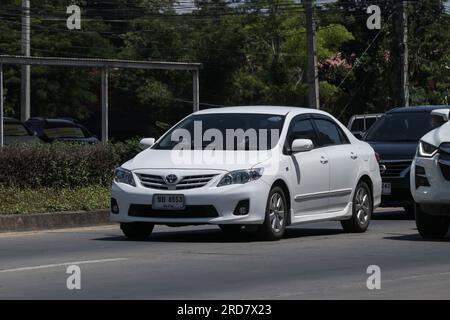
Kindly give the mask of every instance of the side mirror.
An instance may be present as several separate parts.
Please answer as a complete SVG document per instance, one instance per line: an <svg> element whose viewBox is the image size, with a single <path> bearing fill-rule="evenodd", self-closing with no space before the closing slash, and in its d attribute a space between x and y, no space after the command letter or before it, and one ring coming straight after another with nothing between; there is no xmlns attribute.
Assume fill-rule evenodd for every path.
<svg viewBox="0 0 450 320"><path fill-rule="evenodd" d="M450 115L450 110L448 109L436 109L432 111L431 110L431 115L434 116L436 116L442 118L444 122L445 122L449 121Z"/></svg>
<svg viewBox="0 0 450 320"><path fill-rule="evenodd" d="M140 140L139 147L143 150L148 148L155 144L155 138L144 138Z"/></svg>
<svg viewBox="0 0 450 320"><path fill-rule="evenodd" d="M309 139L294 139L291 146L291 152L293 153L310 151L311 150L315 147L314 146L313 142Z"/></svg>

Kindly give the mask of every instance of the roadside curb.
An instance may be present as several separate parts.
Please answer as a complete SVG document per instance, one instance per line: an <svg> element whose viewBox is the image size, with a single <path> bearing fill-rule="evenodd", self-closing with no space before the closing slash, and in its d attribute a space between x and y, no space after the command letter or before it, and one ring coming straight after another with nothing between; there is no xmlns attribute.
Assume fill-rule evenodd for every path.
<svg viewBox="0 0 450 320"><path fill-rule="evenodd" d="M34 231L57 229L83 227L101 225L112 224L109 220L109 209L105 209L101 210L68 212L42 213L34 214L0 215L0 233L9 232Z"/></svg>

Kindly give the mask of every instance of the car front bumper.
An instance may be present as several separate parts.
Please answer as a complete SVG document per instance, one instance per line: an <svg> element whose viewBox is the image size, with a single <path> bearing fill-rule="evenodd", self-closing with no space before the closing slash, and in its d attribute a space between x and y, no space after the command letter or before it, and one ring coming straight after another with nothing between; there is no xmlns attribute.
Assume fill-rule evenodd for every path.
<svg viewBox="0 0 450 320"><path fill-rule="evenodd" d="M111 196L116 201L119 208L119 213L110 213L111 221L124 223L131 222L149 222L157 224L260 224L264 222L267 198L271 188L262 178L258 180L242 184L218 187L216 185L184 190L157 190L140 186L139 184L135 187L121 183L113 182ZM184 195L186 208L182 210L151 210L152 200L154 194L161 194ZM243 200L249 200L249 214L241 215L234 214L237 204Z"/></svg>
<svg viewBox="0 0 450 320"><path fill-rule="evenodd" d="M391 194L387 195L382 193L381 200L381 207L400 207L404 206L413 205L414 201L411 195L410 188L410 180L409 175L407 177L399 178L392 178L382 177L382 183L390 183L391 187Z"/></svg>
<svg viewBox="0 0 450 320"><path fill-rule="evenodd" d="M438 160L438 156L430 158L424 158L418 157L415 159L411 168L411 181L410 188L414 199L417 203L424 204L435 204L450 205L450 181L445 179L439 166ZM417 165L425 169L425 174L421 174L428 180L429 186L416 186L416 169Z"/></svg>

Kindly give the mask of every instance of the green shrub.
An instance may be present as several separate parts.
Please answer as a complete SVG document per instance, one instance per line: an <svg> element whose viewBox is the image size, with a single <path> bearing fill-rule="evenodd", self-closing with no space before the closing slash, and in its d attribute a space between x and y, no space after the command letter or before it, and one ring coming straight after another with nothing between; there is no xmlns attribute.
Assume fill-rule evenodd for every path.
<svg viewBox="0 0 450 320"><path fill-rule="evenodd" d="M0 187L28 188L47 187L82 187L92 185L110 185L114 168L135 156L139 150L137 141L128 141L128 142L88 145L79 144L59 143L36 145L26 145L6 146L0 153Z"/></svg>
<svg viewBox="0 0 450 320"><path fill-rule="evenodd" d="M88 187L65 188L58 187L54 188L43 187L30 189L31 188L4 188L0 187L0 215L5 214L24 214L50 212L87 210L102 209L106 209L109 207L110 195L110 190L109 186L86 186Z"/></svg>

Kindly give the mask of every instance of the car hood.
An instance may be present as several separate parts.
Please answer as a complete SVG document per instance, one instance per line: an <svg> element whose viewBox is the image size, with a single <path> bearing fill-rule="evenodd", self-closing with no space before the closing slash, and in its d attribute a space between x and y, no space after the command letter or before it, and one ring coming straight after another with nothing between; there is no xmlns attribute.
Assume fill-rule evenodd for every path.
<svg viewBox="0 0 450 320"><path fill-rule="evenodd" d="M146 149L133 158L121 166L129 170L148 169L193 169L216 170L229 171L243 169L249 169L262 162L271 158L275 151L271 150L265 151L212 151L190 150L180 151L164 150Z"/></svg>
<svg viewBox="0 0 450 320"><path fill-rule="evenodd" d="M385 160L412 160L415 155L418 143L419 142L378 142L366 141L371 145L375 152L379 154L382 161Z"/></svg>
<svg viewBox="0 0 450 320"><path fill-rule="evenodd" d="M448 142L450 142L450 122L448 122L437 128L429 132L425 135L420 139L430 144L438 147L441 143Z"/></svg>

